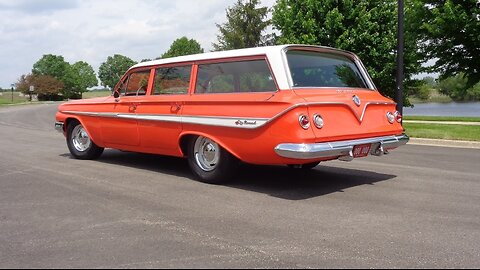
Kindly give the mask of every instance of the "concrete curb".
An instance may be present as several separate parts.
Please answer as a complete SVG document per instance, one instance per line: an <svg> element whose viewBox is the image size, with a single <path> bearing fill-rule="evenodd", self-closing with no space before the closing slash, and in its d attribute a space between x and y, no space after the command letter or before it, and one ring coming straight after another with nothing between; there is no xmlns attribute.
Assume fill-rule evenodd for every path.
<svg viewBox="0 0 480 270"><path fill-rule="evenodd" d="M416 145L436 146L445 147L463 148L476 149L480 149L480 142L472 141L447 140L439 139L435 139L415 138L410 138L410 140L407 144Z"/></svg>

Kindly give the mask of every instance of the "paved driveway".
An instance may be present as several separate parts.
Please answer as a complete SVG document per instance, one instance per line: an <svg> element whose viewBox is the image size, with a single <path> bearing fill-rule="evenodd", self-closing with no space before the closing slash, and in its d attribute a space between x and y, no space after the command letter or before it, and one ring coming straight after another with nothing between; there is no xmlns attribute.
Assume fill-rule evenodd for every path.
<svg viewBox="0 0 480 270"><path fill-rule="evenodd" d="M94 161L75 160L70 157L63 136L53 131L55 104L0 108L0 268L101 268L105 267L150 268L244 268L324 268L328 267L395 268L406 267L413 268L479 268L480 261L480 150L408 145L383 157L367 157L348 163L337 161L325 163L308 173L297 172L284 167L243 166L238 178L226 186L207 185L193 180L186 161L180 159L107 150L100 160Z"/></svg>

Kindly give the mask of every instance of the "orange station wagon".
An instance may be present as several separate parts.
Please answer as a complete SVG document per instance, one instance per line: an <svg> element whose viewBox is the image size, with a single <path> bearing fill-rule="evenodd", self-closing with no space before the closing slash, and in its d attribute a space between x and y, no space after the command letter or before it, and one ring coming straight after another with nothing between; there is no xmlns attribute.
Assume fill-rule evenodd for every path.
<svg viewBox="0 0 480 270"><path fill-rule="evenodd" d="M67 102L59 106L55 125L56 129L64 133L70 153L77 159L94 159L100 157L105 147L128 151L186 157L193 172L200 181L211 183L219 183L228 179L235 171L240 161L253 164L278 165L284 164L296 168L311 169L323 161L338 159L348 161L369 155L381 156L391 150L407 143L409 139L405 134L401 122L402 117L395 109L396 103L379 93L359 58L354 53L326 47L298 45L281 45L201 54L164 59L141 63L130 68L113 90L113 95L109 97Z"/></svg>

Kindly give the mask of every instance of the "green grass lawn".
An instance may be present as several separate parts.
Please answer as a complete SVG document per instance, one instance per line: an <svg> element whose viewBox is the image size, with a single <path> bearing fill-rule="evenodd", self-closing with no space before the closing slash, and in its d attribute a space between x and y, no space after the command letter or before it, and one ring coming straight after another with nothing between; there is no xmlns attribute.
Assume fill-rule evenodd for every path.
<svg viewBox="0 0 480 270"><path fill-rule="evenodd" d="M426 123L410 123L404 122L403 125L408 135L415 138L447 139L454 140L480 141L480 126L470 125L462 125ZM480 122L480 117L447 117L425 116L405 116L404 120L430 121L434 122L438 121L459 122Z"/></svg>
<svg viewBox="0 0 480 270"><path fill-rule="evenodd" d="M403 125L406 131L406 134L414 138L423 138L440 139L455 140L476 141L480 141L480 126L456 125L435 124L413 123L404 123Z"/></svg>
<svg viewBox="0 0 480 270"><path fill-rule="evenodd" d="M84 92L82 96L84 100L85 99L99 97L106 97L111 95L112 94L111 91L107 90L103 91L103 90L101 91L90 91Z"/></svg>
<svg viewBox="0 0 480 270"><path fill-rule="evenodd" d="M4 105L13 104L23 103L28 101L28 96L26 97L22 97L18 95L21 93L17 92L14 92L13 95L13 103L12 101L12 97L11 92L2 92L2 94L0 97L0 105Z"/></svg>
<svg viewBox="0 0 480 270"><path fill-rule="evenodd" d="M428 121L440 121L459 122L480 122L480 117L448 117L428 116L404 116L403 119L406 120Z"/></svg>

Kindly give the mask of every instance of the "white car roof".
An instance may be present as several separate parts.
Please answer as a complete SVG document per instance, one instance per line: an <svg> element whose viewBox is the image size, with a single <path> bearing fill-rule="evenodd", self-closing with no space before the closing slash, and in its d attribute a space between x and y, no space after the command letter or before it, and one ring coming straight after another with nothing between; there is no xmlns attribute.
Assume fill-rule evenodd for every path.
<svg viewBox="0 0 480 270"><path fill-rule="evenodd" d="M152 66L177 63L198 61L218 59L249 56L260 55L266 55L270 64L273 73L280 89L287 89L291 88L287 63L286 61L285 54L286 49L290 47L301 48L315 48L330 51L334 51L355 56L349 52L333 48L321 46L302 45L292 44L285 45L269 46L224 51L220 51L189 55L156 60L139 63L130 68L131 69Z"/></svg>

